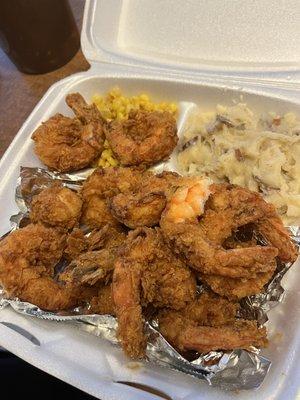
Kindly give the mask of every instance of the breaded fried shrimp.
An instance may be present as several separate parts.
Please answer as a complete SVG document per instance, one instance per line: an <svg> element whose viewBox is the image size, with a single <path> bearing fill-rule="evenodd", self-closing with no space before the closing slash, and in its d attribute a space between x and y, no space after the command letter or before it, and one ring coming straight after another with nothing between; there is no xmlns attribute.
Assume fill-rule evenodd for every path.
<svg viewBox="0 0 300 400"><path fill-rule="evenodd" d="M150 227L158 224L163 210L165 208L168 196L174 186L178 185L182 178L177 173L164 171L163 173L156 175L144 174L139 184L122 193L115 195L110 201L110 206L111 212L116 219L128 227L132 229L145 226Z"/></svg>
<svg viewBox="0 0 300 400"><path fill-rule="evenodd" d="M72 229L78 222L81 214L82 202L81 198L76 193L69 189L61 186L53 186L45 189L33 198L31 205L30 220L35 223L40 222L46 224L46 225L59 227L67 229Z"/></svg>
<svg viewBox="0 0 300 400"><path fill-rule="evenodd" d="M162 112L155 111L151 112L143 111L131 111L127 120L121 121L112 121L106 130L106 137L110 145L115 156L123 166L131 166L143 164L146 165L152 165L169 157L176 145L178 141L176 121L172 114L166 111Z"/></svg>
<svg viewBox="0 0 300 400"><path fill-rule="evenodd" d="M144 356L146 343L146 338L144 334L144 323L142 307L151 304L157 307L168 307L179 310L196 297L196 282L192 273L180 260L176 258L165 244L159 230L141 228L129 234L128 238L116 261L113 277L113 297L118 323L118 336L126 354L133 358L139 358Z"/></svg>
<svg viewBox="0 0 300 400"><path fill-rule="evenodd" d="M116 226L120 223L115 219L111 213L109 205L109 200L114 196L121 192L124 192L134 187L139 184L142 178L147 176L149 172L144 172L143 175L141 171L131 168L115 168L114 167L104 169L100 168L96 169L90 177L85 181L81 192L83 200L83 209L81 221L84 224L92 228L100 228L107 224L110 224Z"/></svg>
<svg viewBox="0 0 300 400"><path fill-rule="evenodd" d="M249 350L253 346L262 347L266 347L268 342L266 335L266 327L258 328L256 321L240 320L236 320L232 323L219 326L201 326L195 321L191 320L187 317L183 317L179 312L174 312L162 314L159 320L159 328L164 337L176 348L181 352L191 350L201 353L206 353L215 350L224 350L245 349Z"/></svg>
<svg viewBox="0 0 300 400"><path fill-rule="evenodd" d="M52 278L55 265L58 263L62 255L65 241L65 236L53 228L48 228L38 224L36 225L31 224L26 227L13 232L0 243L0 282L10 296L14 296L20 298L20 300L30 302L46 310L52 310L67 309L77 304L79 293L76 291L68 289L60 285Z"/></svg>
<svg viewBox="0 0 300 400"><path fill-rule="evenodd" d="M212 274L237 278L241 277L248 278L254 277L257 273L268 272L273 269L272 260L277 256L278 251L275 247L267 246L258 246L246 248L228 249L224 249L220 243L212 241L207 232L201 224L201 217L205 218L205 203L212 193L213 188L207 179L195 178L190 178L184 186L179 187L169 201L165 210L162 215L160 223L165 236L175 247L176 252L183 254L193 268L205 274ZM230 234L231 236L231 230L226 230L226 235L223 240ZM222 221L222 215L220 217Z"/></svg>
<svg viewBox="0 0 300 400"><path fill-rule="evenodd" d="M104 134L103 130L104 122L95 105L88 106L80 94L76 93L68 96L66 100L69 106L74 109L79 118L70 118L57 113L37 128L32 135L32 138L35 142L35 152L42 162L50 168L62 172L67 172L81 169L91 165L96 158L100 155L103 149L104 138Z"/></svg>

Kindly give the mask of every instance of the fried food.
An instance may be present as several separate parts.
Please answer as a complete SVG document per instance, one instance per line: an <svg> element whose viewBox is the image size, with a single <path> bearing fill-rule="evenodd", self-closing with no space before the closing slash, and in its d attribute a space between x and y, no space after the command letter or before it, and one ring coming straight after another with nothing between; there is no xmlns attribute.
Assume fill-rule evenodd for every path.
<svg viewBox="0 0 300 400"><path fill-rule="evenodd" d="M144 174L139 170L131 168L117 168L113 167L104 169L100 168L96 169L88 179L84 182L82 190L83 205L83 209L81 221L84 224L92 228L100 228L107 224L110 224L116 226L120 223L115 219L111 213L108 203L111 198L121 192L125 192L137 186L143 177L147 177L148 172L144 172Z"/></svg>
<svg viewBox="0 0 300 400"><path fill-rule="evenodd" d="M293 243L287 230L283 225L282 221L278 215L276 215L276 210L274 206L272 206L273 210L272 217L261 220L257 222L257 228L259 232L268 243L277 248L279 252L278 256L281 261L286 262L293 262L297 259L298 253L297 249L294 243Z"/></svg>
<svg viewBox="0 0 300 400"><path fill-rule="evenodd" d="M244 349L249 350L253 346L260 347L266 347L268 343L266 336L266 327L258 328L256 321L240 320L236 320L232 323L219 326L201 326L195 321L190 319L186 316L182 316L179 312L171 312L160 315L159 322L159 330L170 343L181 352L189 350L194 350L200 353L206 353L213 350L225 350Z"/></svg>
<svg viewBox="0 0 300 400"><path fill-rule="evenodd" d="M242 278L231 278L218 275L212 275L200 274L199 276L200 280L208 286L216 293L229 299L236 300L241 299L245 297L260 293L263 291L263 287L269 282L273 275L276 267L276 261L273 262L274 266L273 269L268 272L256 274L255 278L246 279Z"/></svg>
<svg viewBox="0 0 300 400"><path fill-rule="evenodd" d="M274 247L268 246L258 246L246 248L228 249L224 249L217 241L216 245L209 237L208 230L203 228L202 223L197 220L204 212L205 202L211 194L210 181L197 178L186 180L186 186L179 187L169 201L160 221L160 225L166 238L171 244L175 246L175 251L179 254L183 254L187 262L195 269L205 274L209 274L225 276L233 278L251 278L255 277L257 273L269 272L273 269L272 262L278 254L278 250ZM229 235L229 229L226 234Z"/></svg>
<svg viewBox="0 0 300 400"><path fill-rule="evenodd" d="M9 296L14 296L20 298L20 300L30 302L46 310L54 310L67 309L77 304L79 295L77 291L60 286L57 282L53 280L54 267L61 259L63 252L65 240L65 235L53 228L48 228L39 224L35 225L31 224L26 227L13 232L0 243L0 280L1 284L5 289Z"/></svg>
<svg viewBox="0 0 300 400"><path fill-rule="evenodd" d="M46 225L59 227L67 229L72 229L78 222L81 214L82 202L81 198L76 193L69 189L61 186L53 186L45 189L33 198L31 205L30 220L35 223L40 222Z"/></svg>
<svg viewBox="0 0 300 400"><path fill-rule="evenodd" d="M143 164L146 165L152 165L169 157L178 142L176 123L174 116L168 112L160 112L156 111L150 112L138 110L130 112L127 120L119 121L112 121L109 125L105 132L109 144L115 156L122 165L127 166L131 166Z"/></svg>
<svg viewBox="0 0 300 400"><path fill-rule="evenodd" d="M113 279L113 299L118 320L118 337L126 354L133 358L139 358L144 356L146 344L146 338L144 334L144 325L142 307L151 304L157 307L167 307L175 309L183 308L186 304L194 299L196 294L196 283L193 274L180 260L176 258L165 243L159 230L143 228L129 234L125 245L121 250L115 264Z"/></svg>
<svg viewBox="0 0 300 400"><path fill-rule="evenodd" d="M42 162L50 168L62 172L75 171L91 165L97 157L99 157L103 149L104 137L104 125L105 123L95 105L87 105L82 96L78 92L67 96L66 101L76 114L77 118L70 118L57 113L37 128L32 135L32 138L35 142L35 152Z"/></svg>
<svg viewBox="0 0 300 400"><path fill-rule="evenodd" d="M104 314L115 315L115 306L113 302L112 295L112 291L111 284L105 286L101 286L98 291L96 296L93 296L90 302L90 306L89 311L91 313L103 315Z"/></svg>
<svg viewBox="0 0 300 400"><path fill-rule="evenodd" d="M145 226L150 227L154 226L158 224L162 213L166 205L168 196L173 187L182 179L176 172L166 172L156 175L150 175L148 171L147 174L143 174L143 178L139 184L127 190L123 193L118 194L110 200L110 207L112 215L123 224L132 229Z"/></svg>
<svg viewBox="0 0 300 400"><path fill-rule="evenodd" d="M100 230L95 230L86 238L82 233L82 236L77 232L71 236L71 245L73 244L74 236L77 244L79 238L82 251L77 253L71 250L70 248L68 254L76 255L59 276L59 279L64 282L68 286L83 286L88 285L92 286L96 284L106 284L111 280L116 256L119 248L126 239L126 234L122 231L108 225ZM70 240L70 236L66 241Z"/></svg>
<svg viewBox="0 0 300 400"><path fill-rule="evenodd" d="M88 242L82 230L78 228L74 228L68 235L66 241L66 246L64 250L64 257L69 261L73 260L74 259L79 256L83 252L88 250Z"/></svg>
<svg viewBox="0 0 300 400"><path fill-rule="evenodd" d="M175 316L180 315L187 318L192 321L196 322L200 325L211 326L220 326L233 323L235 319L240 306L236 301L230 301L219 296L210 291L204 291L193 301L187 304L182 310L178 311L163 310L159 312L159 318L170 313Z"/></svg>
<svg viewBox="0 0 300 400"><path fill-rule="evenodd" d="M296 260L297 256L297 251L295 246L291 240L288 232L284 227L280 218L277 214L274 205L265 202L260 194L238 186L227 184L215 184L211 186L212 194L209 198L206 205L207 209L201 221L201 226L204 231L207 238L215 243L222 244L225 239L234 231L239 227L249 223L253 223L257 231L263 236L267 243L277 248L279 259L285 262L292 262Z"/></svg>
<svg viewBox="0 0 300 400"><path fill-rule="evenodd" d="M190 303L180 311L161 310L158 315L159 330L168 341L181 352L189 350L193 350L204 353L214 350L232 350L238 348L250 349L251 346L263 347L267 345L266 332L265 328L258 328L256 322L244 320L237 320L236 315L240 305L236 302L227 300L210 292L204 292L198 296L198 298Z"/></svg>
<svg viewBox="0 0 300 400"><path fill-rule="evenodd" d="M109 251L105 249L101 250L95 251L88 251L80 255L69 264L64 272L60 275L60 279L67 283L78 284L86 284L93 285L96 283L101 282L106 283L110 280L114 266L114 260Z"/></svg>

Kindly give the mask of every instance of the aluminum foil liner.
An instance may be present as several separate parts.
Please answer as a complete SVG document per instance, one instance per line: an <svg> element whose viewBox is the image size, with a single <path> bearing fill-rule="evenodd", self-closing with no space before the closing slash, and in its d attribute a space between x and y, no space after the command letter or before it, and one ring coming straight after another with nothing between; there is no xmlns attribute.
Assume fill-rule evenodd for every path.
<svg viewBox="0 0 300 400"><path fill-rule="evenodd" d="M199 379L205 380L209 384L227 390L244 390L258 388L262 383L271 365L271 361L261 355L258 349L253 348L253 351L237 350L231 352L215 351L200 355L192 361L187 360L174 349L158 331L155 321L146 322L146 332L148 336L148 342L146 354L148 362L182 372ZM58 181L62 184L77 191L86 177L92 172L91 168L79 174L60 174L48 171L41 168L21 168L20 176L17 183L16 194L16 202L20 209L20 213L11 217L11 229L14 230L26 225L29 221L28 214L32 197L43 189ZM71 323L83 330L109 341L115 345L119 345L116 334L117 328L117 320L111 315L84 315L79 307L71 311L67 315L43 311L36 306L19 300L6 298L4 291L0 291L0 309L9 305L16 311L22 314L38 318L60 322ZM267 313L270 309L282 301L284 293L281 283L282 278L292 264L278 263L277 269L271 281L266 285L264 293L245 298L242 302L241 316L250 319L256 319L262 325L268 320ZM300 227L289 227L291 235L297 245L300 246Z"/></svg>

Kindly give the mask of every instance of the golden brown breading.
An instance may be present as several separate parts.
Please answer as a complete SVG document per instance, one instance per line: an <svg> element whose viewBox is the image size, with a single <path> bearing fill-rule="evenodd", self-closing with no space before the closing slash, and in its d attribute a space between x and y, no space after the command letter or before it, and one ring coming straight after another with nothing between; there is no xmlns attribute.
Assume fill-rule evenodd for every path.
<svg viewBox="0 0 300 400"><path fill-rule="evenodd" d="M65 258L69 261L72 260L88 249L88 242L82 230L78 228L74 228L67 236L66 242L66 246L64 250L64 254Z"/></svg>
<svg viewBox="0 0 300 400"><path fill-rule="evenodd" d="M0 243L0 280L1 284L9 295L18 297L23 301L28 301L44 309L49 310L67 309L77 304L78 292L65 288L60 285L52 279L53 271L55 266L59 261L63 253L65 238L60 232L53 228L48 228L42 225L35 225L31 224L26 227L13 232Z"/></svg>
<svg viewBox="0 0 300 400"><path fill-rule="evenodd" d="M270 245L278 249L278 257L285 262L292 262L296 260L297 256L297 250L275 209L274 205L265 202L260 194L238 186L227 184L215 184L211 186L212 194L209 198L206 205L206 210L200 223L201 227L204 231L207 238L217 244L222 244L224 240L230 236L231 232L244 225L249 223L253 223L255 228L264 238Z"/></svg>
<svg viewBox="0 0 300 400"><path fill-rule="evenodd" d="M173 187L179 183L181 178L177 173L171 172L164 172L157 175L143 174L143 178L139 184L126 191L115 196L110 201L110 206L113 216L126 226L133 229L145 226L150 227L158 224L162 213L166 205L168 195L172 191Z"/></svg>
<svg viewBox="0 0 300 400"><path fill-rule="evenodd" d="M108 203L111 198L119 193L124 192L137 186L143 178L145 178L152 173L146 172L142 173L141 171L131 168L112 168L101 169L101 168L96 169L90 177L84 182L82 190L82 196L84 201L81 222L92 228L100 228L107 224L118 226L119 222L112 216Z"/></svg>
<svg viewBox="0 0 300 400"><path fill-rule="evenodd" d="M182 183L170 198L160 220L160 225L165 236L178 254L182 254L190 265L201 273L225 276L233 278L253 278L258 273L268 272L273 269L272 262L279 252L275 247L267 246L257 246L245 248L225 249L222 244L226 238L232 235L232 230L239 227L240 221L247 224L257 217L255 210L260 209L262 201L267 209L268 207L260 196L242 188L236 192L234 186L230 185L232 190L228 190L228 185L211 185L207 179L194 177L195 178L186 178L186 184ZM241 214L234 208L238 208L239 200L233 201L234 197L241 197L244 192L246 199L248 196L250 206L245 207L246 201L240 206ZM231 218L225 212L231 208L235 209ZM208 204L203 211L203 203L207 200ZM228 216L224 221L223 212ZM226 221L230 228L226 230ZM221 194L215 196L215 192ZM214 208L212 211L209 207Z"/></svg>
<svg viewBox="0 0 300 400"><path fill-rule="evenodd" d="M254 278L258 273L274 271L272 262L278 253L278 249L267 246L259 246L226 250L219 246L214 246L211 242L207 241L197 223L190 222L188 223L171 223L162 219L161 226L166 237L175 248L176 254L183 254L187 262L194 268L200 272L207 274L211 274L225 276L233 278Z"/></svg>
<svg viewBox="0 0 300 400"><path fill-rule="evenodd" d="M95 230L87 237L76 231L71 234L67 239L69 246L67 250L69 256L73 255L71 261L60 275L59 279L69 285L80 286L89 285L93 285L102 283L106 284L111 279L115 260L119 246L121 246L126 239L126 235L123 231L107 225L100 230ZM79 241L78 252L76 253L72 248L74 240L76 245Z"/></svg>
<svg viewBox="0 0 300 400"><path fill-rule="evenodd" d="M112 198L110 205L112 215L120 222L132 229L145 226L150 227L157 225L160 219L162 211L163 211L166 205L166 198L164 193L150 193L145 194L141 193L129 195L122 193Z"/></svg>
<svg viewBox="0 0 300 400"><path fill-rule="evenodd" d="M236 320L231 324L215 327L198 325L197 322L190 320L172 312L164 314L159 321L159 328L164 337L176 348L180 351L194 350L200 353L206 353L213 350L222 350L249 349L253 346L260 347L266 347L268 343L266 336L266 327L258 328L256 321L240 320Z"/></svg>
<svg viewBox="0 0 300 400"><path fill-rule="evenodd" d="M103 314L115 315L115 308L112 297L112 289L110 284L108 285L99 287L97 295L93 297L92 298L90 302L90 308L88 312L102 315Z"/></svg>
<svg viewBox="0 0 300 400"><path fill-rule="evenodd" d="M116 158L120 161L121 165L128 166L132 166L141 164L152 165L169 157L176 145L178 141L176 121L172 114L168 112L163 112L131 111L127 120L121 121L112 121L105 132L108 141Z"/></svg>
<svg viewBox="0 0 300 400"><path fill-rule="evenodd" d="M200 274L199 277L203 283L207 285L216 293L229 299L240 299L244 297L249 296L263 292L263 287L269 282L272 277L277 264L275 262L274 270L264 273L258 273L255 278L246 279L242 278L232 278L215 275L210 275Z"/></svg>
<svg viewBox="0 0 300 400"><path fill-rule="evenodd" d="M88 246L89 250L111 249L115 250L125 242L127 236L127 232L121 227L116 227L109 225L105 225L102 229L98 230L96 229L91 232L87 237Z"/></svg>
<svg viewBox="0 0 300 400"><path fill-rule="evenodd" d="M163 310L158 313L159 330L168 341L180 351L194 350L203 353L213 350L232 350L236 348L243 348L248 349L252 346L264 347L267 343L265 328L258 328L256 322L236 319L236 315L239 308L239 303L227 300L210 292L203 292L197 299L190 303L183 309L179 311Z"/></svg>
<svg viewBox="0 0 300 400"><path fill-rule="evenodd" d="M118 321L118 335L125 353L133 358L142 358L145 352L146 340L144 333L142 309L141 305L152 304L156 307L167 307L179 309L195 298L196 292L196 283L193 275L180 260L176 258L164 242L160 231L147 228L140 228L130 233L125 245L120 251L115 266L113 277L113 299L115 304Z"/></svg>
<svg viewBox="0 0 300 400"><path fill-rule="evenodd" d="M63 172L78 170L91 165L96 158L100 155L103 149L104 138L104 134L103 130L104 122L95 105L88 106L80 94L76 93L68 96L66 100L69 106L74 109L79 118L73 118L66 117L60 114L56 114L37 128L32 135L32 138L35 142L35 152L44 164L53 169Z"/></svg>
<svg viewBox="0 0 300 400"><path fill-rule="evenodd" d="M200 225L204 232L207 239L217 244L221 245L236 229L249 223L254 223L265 216L270 214L271 209L271 205L265 202L259 194L238 186L227 184L214 184L210 186L212 192L205 205L205 211L200 221Z"/></svg>
<svg viewBox="0 0 300 400"><path fill-rule="evenodd" d="M267 242L278 249L279 251L278 257L284 262L292 262L296 261L298 255L298 251L295 245L292 241L289 233L283 225L282 221L278 215L277 215L275 207L273 205L273 210L274 212L271 218L266 218L262 220L258 221L257 226L258 230Z"/></svg>
<svg viewBox="0 0 300 400"><path fill-rule="evenodd" d="M72 229L78 222L80 217L82 205L82 200L76 193L69 189L61 186L53 186L45 189L33 198L31 205L30 220L35 223L40 222L47 225L69 229Z"/></svg>
<svg viewBox="0 0 300 400"><path fill-rule="evenodd" d="M263 288L271 279L276 269L277 264L275 259L271 261L272 268L269 272L263 273L259 273L253 278L248 279L244 278L231 278L222 276L214 275L198 274L198 276L202 282L209 286L211 290L220 295L234 300L249 296L263 292ZM254 238L245 242L238 241L232 237L225 240L226 248L239 248L252 247L256 245L256 242Z"/></svg>
<svg viewBox="0 0 300 400"><path fill-rule="evenodd" d="M179 311L183 317L185 316L201 325L214 326L219 326L229 324L234 322L237 312L240 307L239 303L235 301L230 301L219 296L210 291L205 291L199 295L195 300L187 304L185 308Z"/></svg>

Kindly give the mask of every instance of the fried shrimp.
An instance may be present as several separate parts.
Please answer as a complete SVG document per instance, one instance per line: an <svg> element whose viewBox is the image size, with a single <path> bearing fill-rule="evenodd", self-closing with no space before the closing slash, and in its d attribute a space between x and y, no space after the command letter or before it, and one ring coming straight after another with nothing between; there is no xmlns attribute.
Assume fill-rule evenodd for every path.
<svg viewBox="0 0 300 400"><path fill-rule="evenodd" d="M173 311L160 316L159 321L159 330L168 341L181 352L190 350L194 350L200 353L206 353L213 350L222 350L249 349L253 346L260 347L266 347L268 342L266 336L266 327L258 328L256 321L240 320L236 320L232 323L219 326L200 326L197 321L191 320L188 316L184 316L177 312Z"/></svg>
<svg viewBox="0 0 300 400"><path fill-rule="evenodd" d="M1 284L9 295L18 297L20 300L30 302L46 310L52 310L67 309L77 304L79 292L61 286L52 278L55 266L59 261L63 253L65 240L65 236L55 229L46 227L39 224L35 225L31 224L26 227L13 232L0 243L0 280Z"/></svg>
<svg viewBox="0 0 300 400"><path fill-rule="evenodd" d="M257 223L257 227L259 232L268 243L277 248L279 252L278 257L284 262L293 262L297 259L298 253L297 249L295 245L291 240L290 236L287 230L283 225L282 221L278 215L276 214L276 210L274 206L272 206L273 210L271 218L264 218Z"/></svg>
<svg viewBox="0 0 300 400"><path fill-rule="evenodd" d="M146 178L149 173L147 172L142 173L141 171L131 168L118 168L113 167L104 169L100 168L96 169L88 179L84 182L81 194L83 199L83 209L81 221L84 224L92 228L100 228L107 224L110 224L116 226L120 223L115 219L111 213L109 205L109 200L114 196L121 192L124 192L133 188L140 183L142 176Z"/></svg>
<svg viewBox="0 0 300 400"><path fill-rule="evenodd" d="M192 273L180 260L176 258L164 242L160 231L147 228L142 228L130 233L125 245L121 250L115 264L113 279L113 299L118 320L118 337L126 354L133 358L140 358L144 356L146 344L142 307L151 304L155 307L166 307L174 309L180 309L195 298L196 292L196 282Z"/></svg>
<svg viewBox="0 0 300 400"><path fill-rule="evenodd" d="M31 205L30 220L35 223L40 222L46 225L59 227L68 229L72 229L78 222L80 217L82 205L82 200L76 193L69 189L61 186L53 186L45 189L33 198Z"/></svg>
<svg viewBox="0 0 300 400"><path fill-rule="evenodd" d="M174 315L181 315L182 317L186 316L190 320L196 322L200 325L211 326L219 326L233 323L234 322L238 311L240 307L239 303L225 299L217 295L210 291L204 291L192 302L188 303L186 307L179 311L171 311L165 309L159 312L159 318L169 313L174 313Z"/></svg>
<svg viewBox="0 0 300 400"><path fill-rule="evenodd" d="M265 328L258 328L256 322L236 319L237 312L240 306L237 302L227 300L210 292L204 292L198 296L198 298L190 303L180 311L161 310L158 315L159 330L168 341L180 351L194 350L203 353L213 350L232 350L238 348L248 349L252 346L264 347L267 343Z"/></svg>
<svg viewBox="0 0 300 400"><path fill-rule="evenodd" d="M60 280L66 283L67 286L77 286L88 285L92 286L96 284L106 284L111 280L114 267L114 262L117 254L118 248L122 245L126 238L126 234L122 231L108 225L98 231L94 231L87 237L81 236L80 240L84 241L84 245L81 245L82 251L77 253L73 252L74 255L76 255L64 270L59 276ZM75 240L79 238L79 234L76 232Z"/></svg>
<svg viewBox="0 0 300 400"><path fill-rule="evenodd" d="M161 112L155 111L151 112L143 111L131 111L127 120L121 121L112 121L106 130L106 137L110 145L115 156L123 166L132 166L142 164L147 165L151 165L168 158L177 144L178 140L177 134L176 121L172 114L168 112Z"/></svg>
<svg viewBox="0 0 300 400"><path fill-rule="evenodd" d="M175 251L183 254L185 258L193 268L205 274L212 274L231 277L232 278L252 278L258 273L273 271L273 266L272 262L279 252L275 247L267 246L256 246L247 248L227 249L223 248L220 243L214 241L209 237L208 230L204 228L201 222L201 216L205 220L205 203L214 189L209 180L197 178L190 178L185 186L179 187L169 201L165 210L162 215L160 223L165 236L175 247ZM249 222L248 218L243 218L243 212L241 212L241 220ZM229 233L229 228L226 232L224 240ZM222 213L219 217L222 223ZM217 218L214 222L218 223Z"/></svg>
<svg viewBox="0 0 300 400"><path fill-rule="evenodd" d="M291 240L288 232L285 228L273 205L265 202L261 195L244 188L228 184L214 184L212 187L212 194L208 200L207 205L207 209L201 221L201 225L207 238L215 243L221 244L229 235L239 227L249 223L253 223L257 232L263 236L266 242L278 249L278 258L285 262L293 262L297 257L297 251L295 246Z"/></svg>
<svg viewBox="0 0 300 400"><path fill-rule="evenodd" d="M216 293L229 299L236 300L241 299L245 297L260 293L263 291L263 287L269 282L273 275L274 271L276 267L276 263L274 259L273 264L273 269L268 272L263 273L259 273L253 278L246 279L242 278L231 278L222 276L201 274L199 276L200 280L208 286Z"/></svg>
<svg viewBox="0 0 300 400"><path fill-rule="evenodd" d="M112 296L112 289L111 284L105 286L101 286L98 291L96 296L93 296L90 302L90 308L88 312L102 315L103 314L115 315L115 307Z"/></svg>
<svg viewBox="0 0 300 400"><path fill-rule="evenodd" d="M164 172L157 175L150 175L148 172L147 175L143 175L143 179L141 180L140 184L125 192L114 196L110 201L110 207L112 215L119 221L128 227L132 229L145 226L150 227L158 224L162 213L166 205L168 195L174 186L178 185L181 179L181 178L176 172Z"/></svg>
<svg viewBox="0 0 300 400"><path fill-rule="evenodd" d="M103 149L104 137L104 133L103 129L105 123L95 105L87 105L83 98L79 93L67 95L66 103L73 109L78 118L70 118L60 114L56 114L37 128L32 135L32 138L35 142L35 152L42 162L49 168L63 172L78 170L91 165L96 158L100 155Z"/></svg>

